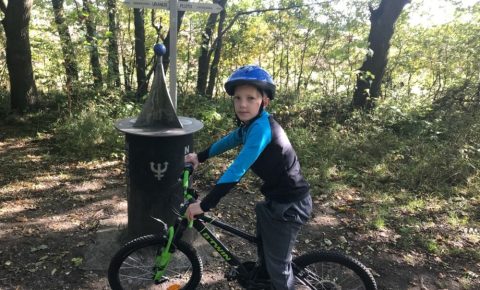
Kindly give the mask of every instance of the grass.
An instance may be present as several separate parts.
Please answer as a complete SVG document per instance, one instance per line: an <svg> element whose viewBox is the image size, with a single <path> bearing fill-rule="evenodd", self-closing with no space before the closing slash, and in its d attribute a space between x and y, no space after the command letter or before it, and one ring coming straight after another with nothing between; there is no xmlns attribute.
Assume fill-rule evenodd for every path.
<svg viewBox="0 0 480 290"><path fill-rule="evenodd" d="M476 232L470 234L458 233L466 229L480 227L478 210L480 203L479 187L480 169L480 114L472 108L461 111L456 108L452 108L405 114L400 118L391 115L380 106L372 115L355 114L343 122L334 122L327 126L317 126L287 125L288 131L300 157L305 174L312 185L313 193L320 194L328 193L333 200L338 197L339 193L352 188L360 192L364 201L362 210L357 211L365 222L366 231L390 231L392 235L401 235L395 245L404 251L419 250L429 254L449 258L458 257L459 253L466 259L473 259L478 264L480 235Z"/></svg>

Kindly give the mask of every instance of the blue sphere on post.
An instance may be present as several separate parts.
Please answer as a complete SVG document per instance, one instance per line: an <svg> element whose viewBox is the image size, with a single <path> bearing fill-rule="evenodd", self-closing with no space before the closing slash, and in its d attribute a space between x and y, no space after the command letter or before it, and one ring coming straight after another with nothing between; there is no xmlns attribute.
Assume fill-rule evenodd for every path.
<svg viewBox="0 0 480 290"><path fill-rule="evenodd" d="M158 43L154 45L154 51L157 56L161 56L166 54L166 48L163 44L159 43Z"/></svg>

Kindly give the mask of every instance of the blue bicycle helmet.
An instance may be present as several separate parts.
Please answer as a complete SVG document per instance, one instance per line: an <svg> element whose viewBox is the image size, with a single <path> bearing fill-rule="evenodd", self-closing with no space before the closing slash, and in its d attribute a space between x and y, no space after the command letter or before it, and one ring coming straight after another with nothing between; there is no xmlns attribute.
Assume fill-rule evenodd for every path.
<svg viewBox="0 0 480 290"><path fill-rule="evenodd" d="M272 100L274 99L276 86L272 78L268 72L259 66L255 65L247 65L239 68L231 74L224 86L226 91L230 96L234 96L235 87L241 85L247 84L252 85L258 88L262 91L266 93L268 97Z"/></svg>

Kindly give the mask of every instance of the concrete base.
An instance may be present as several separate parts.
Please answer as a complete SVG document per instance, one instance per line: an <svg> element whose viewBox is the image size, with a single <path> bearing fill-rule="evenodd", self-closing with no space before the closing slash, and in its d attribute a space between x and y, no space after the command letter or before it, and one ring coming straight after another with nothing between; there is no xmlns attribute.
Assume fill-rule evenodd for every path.
<svg viewBox="0 0 480 290"><path fill-rule="evenodd" d="M83 254L84 258L84 261L80 267L84 270L107 272L108 268L111 259L120 248L128 241L127 238L126 224L122 227L114 226L110 226L102 228L97 231L93 243L87 246ZM200 255L205 266L208 265L216 253L212 247L196 232L188 229L185 235L187 241L193 244L194 247Z"/></svg>
<svg viewBox="0 0 480 290"><path fill-rule="evenodd" d="M111 259L124 243L120 241L125 237L126 230L121 231L117 228L111 228L107 228L97 231L96 236L94 242L85 249L84 257L84 261L81 268L85 270L100 271L107 271Z"/></svg>

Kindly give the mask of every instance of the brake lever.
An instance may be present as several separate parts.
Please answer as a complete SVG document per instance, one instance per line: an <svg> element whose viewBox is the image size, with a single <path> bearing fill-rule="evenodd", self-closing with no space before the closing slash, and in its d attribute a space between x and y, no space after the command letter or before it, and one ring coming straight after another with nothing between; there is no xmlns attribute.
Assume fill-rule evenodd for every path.
<svg viewBox="0 0 480 290"><path fill-rule="evenodd" d="M150 216L151 218L163 225L164 231L167 231L168 227L166 223L162 220L153 216Z"/></svg>

